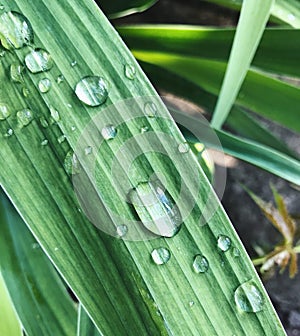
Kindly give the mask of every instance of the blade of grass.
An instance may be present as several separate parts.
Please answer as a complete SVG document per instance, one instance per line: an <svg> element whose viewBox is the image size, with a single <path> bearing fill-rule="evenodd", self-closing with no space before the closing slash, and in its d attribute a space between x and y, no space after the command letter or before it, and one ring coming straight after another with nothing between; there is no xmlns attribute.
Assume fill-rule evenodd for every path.
<svg viewBox="0 0 300 336"><path fill-rule="evenodd" d="M16 211L6 198L1 189L0 198L0 207L1 211L0 224L0 265L5 282L23 327L28 335L74 335L76 331L76 313L75 306L61 280L48 259Z"/></svg>
<svg viewBox="0 0 300 336"><path fill-rule="evenodd" d="M240 17L230 55L225 75L211 123L214 128L220 129L225 121L234 103L251 64L261 38L270 15L271 8L275 0L266 0L263 2L257 0L251 1L244 1L242 5Z"/></svg>
<svg viewBox="0 0 300 336"><path fill-rule="evenodd" d="M6 102L14 112L12 117L0 124L1 135L7 131L7 127L14 128L14 136L1 138L0 155L1 162L0 181L36 237L78 298L101 333L109 335L167 335L232 334L232 332L273 335L285 335L282 327L249 258L246 253L210 185L191 152L182 155L178 150L178 145L185 141L163 105L157 100L159 118L150 118L144 115L133 121L134 111L133 106L116 110L116 114L106 113L104 108L132 96L156 96L155 92L132 56L93 1L57 0L44 0L34 4L21 0L10 0L9 5L25 14L31 22L36 35L35 45L48 49L56 65L46 75L52 82L52 89L45 95L40 94L36 86L40 77L27 72L24 80L31 94L25 98L15 85L10 83L7 72L0 72L2 86L6 93ZM75 149L85 126L100 112L101 121L108 125L120 123L116 137L98 149L96 176L99 182L97 193L97 223L114 229L125 220L136 222L137 217L131 206L115 190L116 186L109 165L119 149L129 138L132 142L123 159L118 162L120 166L119 184L128 179L129 188L134 188L142 181L148 181L154 172L165 172L166 185L172 198L177 199L181 180L187 187L187 202L183 202L181 210L185 212L190 205L189 201L195 202L195 207L176 236L169 239L161 237L143 241L128 241L109 236L92 225L79 209L70 178L62 166L67 153ZM98 108L92 108L79 103L73 92L76 82L88 74L100 74L110 83L109 96L105 105ZM256 314L241 313L234 299L235 290L244 282L252 279L263 297L264 309ZM26 127L19 129L15 125L15 112L24 105L32 109L37 117ZM241 257L237 258L231 253L222 254L217 247L218 237L221 233L230 236L232 246L239 248ZM204 254L209 260L211 266L206 274L197 274L192 267L194 256L199 253ZM151 258L151 252L158 247L168 248L172 257L166 265L157 265ZM49 120L49 104L53 105L60 113L60 119L49 127L43 128L39 118L43 117ZM205 226L199 225L199 219L209 200L217 210ZM20 50L15 53L8 53L1 61L6 70L16 56L22 61L27 50ZM129 63L137 68L135 79L131 80L124 75L124 65ZM80 159L83 168L77 177L83 177L86 170L89 184L93 172L87 171L87 160ZM141 136L141 127L146 125L153 131L151 142L147 135ZM136 160L132 160L133 149L141 149L145 154ZM125 166L133 163L134 175L129 177ZM68 137L60 145L57 140L63 133ZM140 222L128 231L144 229ZM61 74L65 77L65 82L56 83L56 79ZM99 139L102 129L97 122L96 134ZM42 148L41 143L46 136L50 144ZM153 143L158 143L164 154L159 153ZM78 67L70 67L71 60L77 60ZM171 138L171 144L164 134ZM75 125L76 131L70 132Z"/></svg>
<svg viewBox="0 0 300 336"><path fill-rule="evenodd" d="M2 276L0 272L0 312L1 310L0 319L0 333L1 335L10 336L20 336L22 335L22 331L20 323L16 314L15 309L13 305L9 295Z"/></svg>
<svg viewBox="0 0 300 336"><path fill-rule="evenodd" d="M100 334L95 326L90 319L88 315L84 309L81 304L79 304L78 311L78 319L77 332L77 336L99 336L102 334Z"/></svg>

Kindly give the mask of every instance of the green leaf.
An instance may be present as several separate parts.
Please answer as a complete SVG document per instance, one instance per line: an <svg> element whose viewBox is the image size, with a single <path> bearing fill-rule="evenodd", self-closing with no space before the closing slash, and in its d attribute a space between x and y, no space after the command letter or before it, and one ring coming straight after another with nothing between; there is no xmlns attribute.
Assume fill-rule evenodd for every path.
<svg viewBox="0 0 300 336"><path fill-rule="evenodd" d="M22 334L22 329L11 300L6 287L2 276L0 272L0 312L1 310L0 319L0 333L1 335L10 336L21 336Z"/></svg>
<svg viewBox="0 0 300 336"><path fill-rule="evenodd" d="M113 19L121 17L140 12L147 10L147 9L155 4L158 0L112 0L114 1L108 0L96 0L96 1L100 7L104 12L108 16Z"/></svg>
<svg viewBox="0 0 300 336"><path fill-rule="evenodd" d="M12 111L11 117L0 123L1 142L0 151L1 166L0 181L35 236L75 294L101 333L105 335L212 335L249 334L284 335L283 329L251 262L210 185L191 151L182 153L177 149L185 140L159 99L155 91L124 44L92 0L44 0L33 4L23 0L9 0L9 6L22 12L30 21L36 36L35 45L46 49L52 56L55 66L46 74L24 73L24 82L30 94L24 97L22 87L9 80L9 67L16 58L23 62L29 47L7 53L1 60L0 82L5 94L5 101ZM163 192L168 206L177 200L178 209L185 222L174 237L166 238L158 236L139 236L147 232L132 205L128 203L128 191L135 192L139 185L144 186L156 172L163 175L167 191ZM99 75L108 83L108 100L97 108L82 103L73 92L81 78L92 74ZM235 292L244 282L249 280L254 284L263 309L255 314L242 311L235 301ZM152 256L153 250L161 247L169 250L171 257L167 264L157 265ZM26 126L21 127L17 120L16 112L25 107L30 108L35 118ZM210 266L205 274L197 273L192 265L197 254L204 254ZM40 93L36 84L46 75L52 82L52 89L46 94ZM227 235L231 242L230 250L224 252L216 246L220 235ZM85 151L85 140L93 149L96 169L90 169L88 156ZM127 224L128 230L125 240L115 236L119 226ZM134 79L125 76L128 64L136 69ZM136 102L118 105L122 99L144 96ZM80 200L75 196L74 187L83 187ZM156 106L156 111L151 104L151 111L157 112L157 117L147 113L152 101ZM234 256L233 247L240 250L239 257ZM149 132L140 133L143 126L148 126ZM115 126L116 132L109 132L111 125ZM86 97L94 90L84 90ZM128 239L135 232L136 241ZM146 207L154 217L157 213ZM56 141L66 135L64 142ZM77 161L72 154L73 150L77 155ZM71 178L72 166L76 169ZM86 216L94 220L92 225ZM75 59L78 65L71 66ZM82 179L84 184L75 184ZM8 7L8 1L4 0L4 5ZM86 211L93 205L93 211ZM94 194L90 204L86 204ZM146 206L144 196L142 205Z"/></svg>
<svg viewBox="0 0 300 336"><path fill-rule="evenodd" d="M0 207L1 211L0 224L0 265L5 283L9 292L17 313L24 329L28 335L74 335L76 331L76 313L75 306L61 280L48 259L16 211L1 190L0 199ZM8 335L4 333L1 335Z"/></svg>
<svg viewBox="0 0 300 336"><path fill-rule="evenodd" d="M260 0L252 1L244 1L242 5L241 13L229 59L225 75L211 123L214 128L220 129L225 121L236 99L250 66L270 15L270 10L275 0L266 0L262 2Z"/></svg>
<svg viewBox="0 0 300 336"><path fill-rule="evenodd" d="M81 304L79 304L78 311L78 321L77 336L97 336L101 335L98 331L93 323L84 309Z"/></svg>

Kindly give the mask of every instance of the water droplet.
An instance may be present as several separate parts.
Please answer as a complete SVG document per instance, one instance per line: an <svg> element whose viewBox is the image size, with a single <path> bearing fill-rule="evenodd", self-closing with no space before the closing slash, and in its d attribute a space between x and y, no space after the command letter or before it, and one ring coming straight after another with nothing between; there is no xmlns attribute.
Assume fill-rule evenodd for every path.
<svg viewBox="0 0 300 336"><path fill-rule="evenodd" d="M225 252L229 250L231 246L231 239L228 237L224 235L219 235L217 242L217 246L219 247L221 251Z"/></svg>
<svg viewBox="0 0 300 336"><path fill-rule="evenodd" d="M66 135L61 135L61 136L57 138L57 140L59 144L63 143L66 139Z"/></svg>
<svg viewBox="0 0 300 336"><path fill-rule="evenodd" d="M80 173L80 165L77 157L73 151L69 151L66 156L64 162L64 167L66 171L69 175L76 174Z"/></svg>
<svg viewBox="0 0 300 336"><path fill-rule="evenodd" d="M190 307L193 307L195 303L193 302L195 301L190 301L189 304Z"/></svg>
<svg viewBox="0 0 300 336"><path fill-rule="evenodd" d="M70 65L72 66L70 67L75 67L77 65L77 61L75 60L73 61L72 61Z"/></svg>
<svg viewBox="0 0 300 336"><path fill-rule="evenodd" d="M68 103L67 106L67 107L71 109L72 107L72 105Z"/></svg>
<svg viewBox="0 0 300 336"><path fill-rule="evenodd" d="M46 139L44 139L41 143L42 146L44 146L48 145L48 140Z"/></svg>
<svg viewBox="0 0 300 336"><path fill-rule="evenodd" d="M151 254L153 261L158 265L162 265L167 263L170 259L171 255L169 250L165 248L161 247L159 248L157 248L152 251Z"/></svg>
<svg viewBox="0 0 300 336"><path fill-rule="evenodd" d="M32 246L33 249L39 249L40 247L41 246L37 243L33 243Z"/></svg>
<svg viewBox="0 0 300 336"><path fill-rule="evenodd" d="M23 87L22 90L23 96L27 98L28 97L30 96L30 91L27 87Z"/></svg>
<svg viewBox="0 0 300 336"><path fill-rule="evenodd" d="M55 246L54 251L58 251L59 249L60 248L56 247Z"/></svg>
<svg viewBox="0 0 300 336"><path fill-rule="evenodd" d="M294 14L290 13L289 12L288 16L287 16L289 21L293 21L297 18L296 17Z"/></svg>
<svg viewBox="0 0 300 336"><path fill-rule="evenodd" d="M156 107L155 103L151 102L146 102L144 106L144 111L147 116L151 118L152 118L156 117L157 113L157 105Z"/></svg>
<svg viewBox="0 0 300 336"><path fill-rule="evenodd" d="M43 128L47 128L49 125L48 121L43 117L40 117L40 121L41 125Z"/></svg>
<svg viewBox="0 0 300 336"><path fill-rule="evenodd" d="M253 312L255 313L261 311L263 308L264 303L264 299L262 294L254 282L254 281L250 280L250 281L244 283L237 288L234 295L235 301L237 305L242 311L247 312Z"/></svg>
<svg viewBox="0 0 300 336"><path fill-rule="evenodd" d="M75 92L78 98L84 103L89 106L95 107L100 105L104 103L107 99L108 95L108 90L107 85L102 77L96 76L88 76L81 79L77 84L75 88Z"/></svg>
<svg viewBox="0 0 300 336"><path fill-rule="evenodd" d="M92 154L93 150L91 146L89 146L85 148L85 155L89 155Z"/></svg>
<svg viewBox="0 0 300 336"><path fill-rule="evenodd" d="M21 48L26 45L33 44L34 35L32 27L28 19L22 14L13 11L3 13L0 17L0 38L3 46L7 49L15 48L17 49Z"/></svg>
<svg viewBox="0 0 300 336"><path fill-rule="evenodd" d="M14 133L13 129L9 128L5 134L4 133L4 137L11 137Z"/></svg>
<svg viewBox="0 0 300 336"><path fill-rule="evenodd" d="M126 64L124 67L125 76L129 79L132 80L135 78L136 74L136 70L134 66L130 64Z"/></svg>
<svg viewBox="0 0 300 336"><path fill-rule="evenodd" d="M49 106L50 114L51 116L54 121L57 122L60 120L60 115L58 111L51 105Z"/></svg>
<svg viewBox="0 0 300 336"><path fill-rule="evenodd" d="M39 91L42 93L46 93L50 90L52 85L51 80L47 78L44 78L40 80L38 84Z"/></svg>
<svg viewBox="0 0 300 336"><path fill-rule="evenodd" d="M186 142L182 143L181 142L178 146L178 151L181 153L185 153L189 152L190 148L188 143Z"/></svg>
<svg viewBox="0 0 300 336"><path fill-rule="evenodd" d="M199 254L194 257L193 266L194 269L196 273L203 273L207 272L209 268L209 264L207 259L203 255Z"/></svg>
<svg viewBox="0 0 300 336"><path fill-rule="evenodd" d="M119 225L116 230L117 234L119 237L123 237L127 234L128 230L128 227L125 225Z"/></svg>
<svg viewBox="0 0 300 336"><path fill-rule="evenodd" d="M115 138L117 134L117 132L116 128L112 125L109 125L105 127L101 130L101 134L105 140L110 140Z"/></svg>
<svg viewBox="0 0 300 336"><path fill-rule="evenodd" d="M72 126L71 129L72 132L75 132L76 131L76 127L74 126Z"/></svg>
<svg viewBox="0 0 300 336"><path fill-rule="evenodd" d="M165 191L160 181L155 181L153 182L143 182L138 184L136 188L132 189L129 194L129 198L142 223L148 230L157 235L167 237L172 237L178 233L182 223L182 218L178 207L166 189Z"/></svg>
<svg viewBox="0 0 300 336"><path fill-rule="evenodd" d="M5 51L4 50L0 50L0 57L4 57L5 55Z"/></svg>
<svg viewBox="0 0 300 336"><path fill-rule="evenodd" d="M238 248L234 247L233 249L233 253L232 251L234 257L240 257L240 250Z"/></svg>
<svg viewBox="0 0 300 336"><path fill-rule="evenodd" d="M140 132L143 134L149 131L149 128L146 126L145 126L141 128Z"/></svg>
<svg viewBox="0 0 300 336"><path fill-rule="evenodd" d="M3 11L5 8L6 7L2 4L0 4L0 11Z"/></svg>
<svg viewBox="0 0 300 336"><path fill-rule="evenodd" d="M51 56L47 51L43 49L38 48L33 50L25 56L25 63L30 72L34 73L38 73L50 70L53 66L53 61Z"/></svg>
<svg viewBox="0 0 300 336"><path fill-rule="evenodd" d="M0 120L4 120L8 118L11 114L11 113L7 105L0 103Z"/></svg>
<svg viewBox="0 0 300 336"><path fill-rule="evenodd" d="M33 119L33 115L31 110L27 109L24 109L17 112L17 118L20 125L22 127L29 125L30 123Z"/></svg>
<svg viewBox="0 0 300 336"><path fill-rule="evenodd" d="M56 81L58 85L62 83L65 79L65 78L62 74L57 77Z"/></svg>
<svg viewBox="0 0 300 336"><path fill-rule="evenodd" d="M24 68L21 64L17 63L12 63L10 67L10 75L11 79L13 82L22 83L24 82L23 76L22 74L24 70Z"/></svg>

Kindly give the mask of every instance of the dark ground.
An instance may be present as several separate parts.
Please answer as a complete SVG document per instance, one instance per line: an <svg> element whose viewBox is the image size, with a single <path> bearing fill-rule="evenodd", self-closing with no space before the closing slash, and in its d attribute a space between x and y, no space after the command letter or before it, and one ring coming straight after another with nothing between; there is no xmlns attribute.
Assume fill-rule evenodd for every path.
<svg viewBox="0 0 300 336"><path fill-rule="evenodd" d="M272 195L269 184L273 183L286 200L290 213L300 213L300 206L299 191L295 190L289 183L269 173L241 161L237 161L237 166L228 169L228 174L226 188L222 201L225 208L250 255L256 257L253 245L269 246L280 241L280 236L242 189L239 183L243 183L266 201L272 201ZM236 12L213 5L200 0L161 0L156 5L144 13L121 19L115 20L115 24L136 23L175 23L220 26L231 26L236 24L238 17ZM278 274L265 282L266 287L276 309L288 334L295 336L300 335L300 272L294 279L290 280L286 271L282 276ZM266 124L273 130L300 154L300 137L276 125Z"/></svg>

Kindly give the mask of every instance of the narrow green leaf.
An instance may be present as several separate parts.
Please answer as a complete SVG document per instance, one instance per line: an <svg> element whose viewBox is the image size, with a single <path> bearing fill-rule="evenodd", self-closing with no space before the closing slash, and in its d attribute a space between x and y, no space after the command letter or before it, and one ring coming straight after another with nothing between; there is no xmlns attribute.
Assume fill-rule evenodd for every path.
<svg viewBox="0 0 300 336"><path fill-rule="evenodd" d="M48 259L16 211L7 199L1 189L0 200L0 207L1 211L0 224L0 265L5 282L23 327L28 335L75 335L76 329L76 313L75 306L61 280Z"/></svg>
<svg viewBox="0 0 300 336"><path fill-rule="evenodd" d="M0 312L1 310L0 319L0 334L7 336L22 336L22 331L20 323L16 314L15 309L11 300L1 273L0 274Z"/></svg>
<svg viewBox="0 0 300 336"><path fill-rule="evenodd" d="M95 326L82 306L83 305L79 304L78 311L78 319L77 332L77 336L99 336L102 334L100 334Z"/></svg>
<svg viewBox="0 0 300 336"><path fill-rule="evenodd" d="M270 15L270 10L275 0L266 0L262 2L259 0L254 0L252 1L244 1L242 7L239 21L236 32L228 64L225 75L211 123L214 128L220 129L225 121L235 101L246 75L256 51L261 38Z"/></svg>

